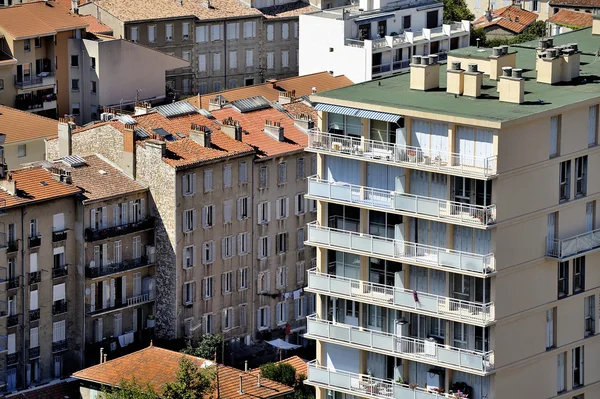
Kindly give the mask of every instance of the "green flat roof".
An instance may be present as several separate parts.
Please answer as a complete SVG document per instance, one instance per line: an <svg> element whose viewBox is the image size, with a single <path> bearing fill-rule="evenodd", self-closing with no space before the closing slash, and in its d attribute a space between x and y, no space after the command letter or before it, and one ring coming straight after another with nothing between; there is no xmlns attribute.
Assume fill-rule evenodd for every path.
<svg viewBox="0 0 600 399"><path fill-rule="evenodd" d="M408 72L321 93L315 95L317 102L327 102L327 99L346 101L364 104L367 110L369 104L393 108L402 115L402 110L418 111L451 116L478 119L493 122L506 122L548 111L595 98L600 99L600 58L593 55L600 49L600 36L592 36L590 27L554 37L554 45L577 43L581 52L581 68L580 77L571 82L552 85L537 82L535 69L537 40L510 47L510 52L517 51L516 67L522 69L525 80L525 103L519 104L500 102L497 90L497 81L489 79L489 75L484 75L481 98L474 98L446 93L446 66L440 67L440 86L438 90L426 91L410 90L410 76ZM464 55L483 54L474 46L456 51Z"/></svg>

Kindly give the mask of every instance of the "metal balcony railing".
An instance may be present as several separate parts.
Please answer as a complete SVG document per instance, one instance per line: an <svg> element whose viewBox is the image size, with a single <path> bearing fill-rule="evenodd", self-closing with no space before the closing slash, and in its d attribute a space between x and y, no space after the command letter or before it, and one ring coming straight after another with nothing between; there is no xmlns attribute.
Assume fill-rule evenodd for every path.
<svg viewBox="0 0 600 399"><path fill-rule="evenodd" d="M7 327L13 327L18 325L19 323L19 315L17 314L13 315L9 315L7 318Z"/></svg>
<svg viewBox="0 0 600 399"><path fill-rule="evenodd" d="M388 259L428 267L446 268L454 272L463 272L477 274L483 277L495 272L495 261L494 254L480 254L458 251L440 247L436 247L415 243L333 228L322 226L315 222L307 223L308 231L308 237L306 244L314 246L325 246L366 256Z"/></svg>
<svg viewBox="0 0 600 399"><path fill-rule="evenodd" d="M53 306L53 315L57 315L62 314L67 312L67 301L63 299L63 300L54 301Z"/></svg>
<svg viewBox="0 0 600 399"><path fill-rule="evenodd" d="M155 217L148 217L140 221L127 224L99 229L94 230L90 228L85 228L85 241L91 242L108 238L115 237L140 231L154 228L155 222Z"/></svg>
<svg viewBox="0 0 600 399"><path fill-rule="evenodd" d="M33 284L41 282L41 272L39 271L35 271L33 272L29 272L29 284Z"/></svg>
<svg viewBox="0 0 600 399"><path fill-rule="evenodd" d="M108 312L124 308L138 305L146 303L154 300L154 294L153 290L148 292L144 292L138 295L131 296L127 298L125 302L115 300L114 304L102 308L95 305L86 304L86 313L91 315L101 313Z"/></svg>
<svg viewBox="0 0 600 399"><path fill-rule="evenodd" d="M52 349L53 353L64 351L68 349L67 340L60 340L62 341L53 342L52 345Z"/></svg>
<svg viewBox="0 0 600 399"><path fill-rule="evenodd" d="M48 85L54 84L55 80L54 76L54 72L46 71L48 72L43 72L43 76L38 76L36 75L24 77L22 76L14 75L14 81L15 87L21 89L35 86Z"/></svg>
<svg viewBox="0 0 600 399"><path fill-rule="evenodd" d="M496 205L481 206L446 200L367 187L341 182L331 182L312 175L308 180L308 192L310 196L333 200L361 207L367 207L388 212L395 211L402 214L427 217L451 223L480 227L493 225L496 221Z"/></svg>
<svg viewBox="0 0 600 399"><path fill-rule="evenodd" d="M58 278L67 276L68 272L68 267L67 265L63 265L65 266L53 267L52 272L52 277L54 278Z"/></svg>
<svg viewBox="0 0 600 399"><path fill-rule="evenodd" d="M481 178L491 178L497 174L497 156L483 157L472 156L432 149L427 149L367 139L336 134L322 132L317 129L313 129L309 131L308 149L314 151L335 154L340 156L364 160L368 159L378 162L388 163L411 168L457 175L471 176Z"/></svg>
<svg viewBox="0 0 600 399"><path fill-rule="evenodd" d="M15 277L9 278L5 281L7 281L7 288L10 289L15 289L19 287L20 285L20 276Z"/></svg>
<svg viewBox="0 0 600 399"><path fill-rule="evenodd" d="M63 241L67 239L67 231L65 230L61 231L56 231L52 233L52 241L55 242Z"/></svg>
<svg viewBox="0 0 600 399"><path fill-rule="evenodd" d="M8 241L7 244L7 252L10 253L17 252L18 250L18 241L14 240L12 241Z"/></svg>
<svg viewBox="0 0 600 399"><path fill-rule="evenodd" d="M307 333L306 337L320 340L324 340L340 344L348 344L358 348L386 354L392 354L404 358L461 371L485 375L494 371L494 351L485 352L454 347L447 345L438 344L433 340L399 336L383 332L320 319L315 315L307 316Z"/></svg>
<svg viewBox="0 0 600 399"><path fill-rule="evenodd" d="M40 356L40 348L39 346L37 347L29 348L29 358L30 360L41 357Z"/></svg>
<svg viewBox="0 0 600 399"><path fill-rule="evenodd" d="M29 246L29 248L33 248L38 247L41 245L41 235L37 235L39 236L32 236L28 238Z"/></svg>
<svg viewBox="0 0 600 399"><path fill-rule="evenodd" d="M600 228L592 231L584 233L563 239L547 239L546 255L547 257L559 260L565 260L585 254L600 249Z"/></svg>
<svg viewBox="0 0 600 399"><path fill-rule="evenodd" d="M464 323L484 326L493 323L495 319L494 304L473 302L396 287L322 273L314 269L308 271L308 285L307 290L313 292L370 304L376 304L385 307L459 321Z"/></svg>
<svg viewBox="0 0 600 399"><path fill-rule="evenodd" d="M30 310L29 313L29 320L30 322L39 320L40 318L40 309L36 309L34 310Z"/></svg>
<svg viewBox="0 0 600 399"><path fill-rule="evenodd" d="M8 354L6 358L6 362L7 366L16 364L19 360L19 354L18 352L14 352L16 353Z"/></svg>
<svg viewBox="0 0 600 399"><path fill-rule="evenodd" d="M151 265L155 262L155 256L148 256L144 255L139 258L127 260L125 261L104 266L96 266L92 267L89 265L86 266L86 278L93 278L100 277L133 269L140 267Z"/></svg>

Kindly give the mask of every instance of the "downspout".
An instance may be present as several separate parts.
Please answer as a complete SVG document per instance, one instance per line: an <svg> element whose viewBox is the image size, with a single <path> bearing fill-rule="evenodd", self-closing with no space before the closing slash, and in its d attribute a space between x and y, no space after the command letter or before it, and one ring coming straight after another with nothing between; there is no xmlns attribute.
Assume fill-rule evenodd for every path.
<svg viewBox="0 0 600 399"><path fill-rule="evenodd" d="M80 203L81 211L81 226L82 236L80 261L82 261L82 272L79 278L83 281L82 288L82 294L83 294L81 302L82 310L82 340L81 349L80 364L80 368L83 369L85 364L85 359L86 329L85 306L86 287L85 280L85 233L84 224L85 212L83 203ZM90 297L91 300L91 294Z"/></svg>
<svg viewBox="0 0 600 399"><path fill-rule="evenodd" d="M228 86L227 85L227 70L228 66L227 61L227 23L225 19L223 23L224 29L224 35L223 39L224 47L224 63L223 67L224 73L224 85L222 89L222 90L226 90Z"/></svg>
<svg viewBox="0 0 600 399"><path fill-rule="evenodd" d="M25 361L26 358L25 353L26 349L25 340L25 293L24 285L25 273L25 264L24 259L25 253L24 249L26 240L25 241L24 228L24 219L26 214L25 207L21 207L21 235L22 239L21 252L21 275L22 280L20 283L21 293L22 315L21 342L21 356L23 363L23 374L22 372L23 386L27 385L26 384L26 379L27 365Z"/></svg>
<svg viewBox="0 0 600 399"><path fill-rule="evenodd" d="M250 289L252 300L252 313L250 317L251 321L251 328L250 332L252 337L255 331L254 325L256 320L256 302L257 298L255 297L254 290L256 286L254 276L256 256L255 251L255 234L256 224L253 217L251 220L252 227L251 232L251 238L252 274L252 278L249 282L252 288ZM251 175L252 179L251 186L252 193L251 212L253 212L254 207L256 198L255 197L254 167L255 160L253 155L251 162Z"/></svg>

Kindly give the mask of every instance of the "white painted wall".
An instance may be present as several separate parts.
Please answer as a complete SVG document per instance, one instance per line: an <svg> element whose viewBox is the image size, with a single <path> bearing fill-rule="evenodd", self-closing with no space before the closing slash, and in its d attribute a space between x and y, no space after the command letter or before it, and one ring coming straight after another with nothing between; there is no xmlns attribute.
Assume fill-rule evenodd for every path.
<svg viewBox="0 0 600 399"><path fill-rule="evenodd" d="M355 373L360 373L359 366L359 355L360 351L356 349L341 346L329 343L323 343L325 351L327 355L326 362L326 367L331 370L340 370Z"/></svg>

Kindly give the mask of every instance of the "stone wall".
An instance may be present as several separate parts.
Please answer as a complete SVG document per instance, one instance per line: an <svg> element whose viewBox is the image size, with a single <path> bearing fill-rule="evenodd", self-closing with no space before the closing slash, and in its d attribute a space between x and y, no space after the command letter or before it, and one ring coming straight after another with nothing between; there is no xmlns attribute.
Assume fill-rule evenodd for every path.
<svg viewBox="0 0 600 399"><path fill-rule="evenodd" d="M121 165L121 161L123 145L123 137L122 133L110 125L105 125L75 134L72 137L72 153L83 156L97 153L101 154L117 165ZM46 141L46 159L50 160L59 158L59 140L56 138Z"/></svg>

